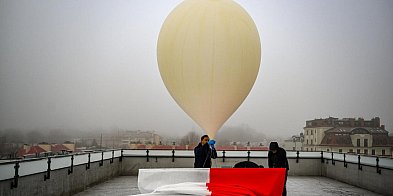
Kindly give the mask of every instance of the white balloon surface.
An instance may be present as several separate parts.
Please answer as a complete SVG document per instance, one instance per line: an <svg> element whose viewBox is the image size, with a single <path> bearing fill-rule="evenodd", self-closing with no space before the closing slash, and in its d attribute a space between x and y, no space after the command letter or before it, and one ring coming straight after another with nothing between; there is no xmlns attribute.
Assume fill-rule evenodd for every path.
<svg viewBox="0 0 393 196"><path fill-rule="evenodd" d="M166 19L160 31L157 49L157 55L160 73L166 88L177 103L212 139L217 131L242 103L249 93L256 79L259 70L261 59L261 46L258 31L252 19L240 5L231 0L185 0L174 9Z"/></svg>

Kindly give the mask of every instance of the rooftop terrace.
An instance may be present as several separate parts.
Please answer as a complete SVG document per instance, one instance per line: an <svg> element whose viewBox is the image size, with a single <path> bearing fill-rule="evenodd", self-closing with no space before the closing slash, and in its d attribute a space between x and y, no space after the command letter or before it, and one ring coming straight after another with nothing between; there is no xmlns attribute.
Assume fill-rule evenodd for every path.
<svg viewBox="0 0 393 196"><path fill-rule="evenodd" d="M287 187L288 195L299 196L323 195L326 196L338 195L349 196L347 195L356 196L380 196L381 194L374 193L370 191L350 185L328 178L324 177L310 176L289 176L288 178ZM90 188L82 192L75 195L76 196L100 196L113 195L123 196L130 195L139 194L137 183L137 176L120 176L97 185Z"/></svg>
<svg viewBox="0 0 393 196"><path fill-rule="evenodd" d="M144 168L188 168L193 166L193 151L177 150L113 150L111 151L72 155L60 156L0 163L0 195L105 195L127 195L138 194L137 181L138 170ZM302 152L288 151L287 155L290 167L288 182L288 192L293 195L393 195L393 187L391 181L393 177L393 159L386 157L376 157L324 152ZM213 161L213 167L232 167L235 163L246 160L252 161L260 165L267 166L267 151L219 151L217 159Z"/></svg>

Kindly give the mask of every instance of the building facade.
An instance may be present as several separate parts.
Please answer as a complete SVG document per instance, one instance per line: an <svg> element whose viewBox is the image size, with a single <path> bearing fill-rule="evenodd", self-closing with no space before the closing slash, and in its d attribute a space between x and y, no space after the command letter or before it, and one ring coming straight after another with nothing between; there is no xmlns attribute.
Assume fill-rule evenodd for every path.
<svg viewBox="0 0 393 196"><path fill-rule="evenodd" d="M321 151L334 152L349 153L369 155L392 156L393 146L393 137L389 136L389 132L385 130L385 126L380 124L380 118L376 117L370 120L365 120L362 118L354 119L356 118L345 118L341 119L330 117L325 119L318 119L306 121L306 125L304 128L304 135L303 150L308 151Z"/></svg>

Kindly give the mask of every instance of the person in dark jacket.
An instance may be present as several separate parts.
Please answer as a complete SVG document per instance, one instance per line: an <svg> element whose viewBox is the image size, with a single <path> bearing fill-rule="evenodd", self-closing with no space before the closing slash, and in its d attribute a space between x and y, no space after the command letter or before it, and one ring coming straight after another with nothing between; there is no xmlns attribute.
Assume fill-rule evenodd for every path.
<svg viewBox="0 0 393 196"><path fill-rule="evenodd" d="M203 135L201 138L201 142L194 148L195 160L194 164L194 168L210 168L211 166L211 158L216 159L217 155L217 153L214 147L215 143L215 141L214 140L210 140L208 135Z"/></svg>
<svg viewBox="0 0 393 196"><path fill-rule="evenodd" d="M288 161L286 156L286 152L283 148L279 147L277 142L271 142L269 146L268 160L268 164L269 168L286 168L286 174L283 192L282 195L285 196L287 195L286 187L286 183L288 174L289 166Z"/></svg>

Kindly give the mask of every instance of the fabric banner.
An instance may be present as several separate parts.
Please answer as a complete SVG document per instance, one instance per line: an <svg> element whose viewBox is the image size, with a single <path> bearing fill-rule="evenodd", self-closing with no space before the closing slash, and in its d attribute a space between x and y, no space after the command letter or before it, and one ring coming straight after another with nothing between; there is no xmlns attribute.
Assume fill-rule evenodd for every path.
<svg viewBox="0 0 393 196"><path fill-rule="evenodd" d="M252 196L278 196L282 194L286 172L284 168L210 168L172 168L170 169L140 169L138 176L138 187L141 193L139 196L157 195L198 195L227 196L243 196L247 195Z"/></svg>
<svg viewBox="0 0 393 196"><path fill-rule="evenodd" d="M281 195L283 190L286 172L284 168L210 168L210 183L207 183L208 190L212 193L211 196L227 196L231 195L270 196Z"/></svg>

